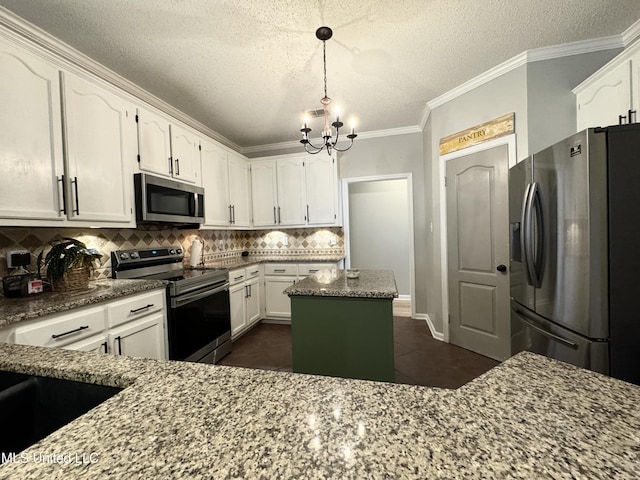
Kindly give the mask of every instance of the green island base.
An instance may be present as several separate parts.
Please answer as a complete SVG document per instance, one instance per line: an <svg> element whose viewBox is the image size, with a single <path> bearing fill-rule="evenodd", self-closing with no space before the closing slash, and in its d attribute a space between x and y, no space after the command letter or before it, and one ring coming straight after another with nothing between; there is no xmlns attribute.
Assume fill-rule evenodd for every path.
<svg viewBox="0 0 640 480"><path fill-rule="evenodd" d="M307 296L291 296L292 332L292 366L293 372L339 377L394 382L394 358L392 298L363 298Z"/></svg>

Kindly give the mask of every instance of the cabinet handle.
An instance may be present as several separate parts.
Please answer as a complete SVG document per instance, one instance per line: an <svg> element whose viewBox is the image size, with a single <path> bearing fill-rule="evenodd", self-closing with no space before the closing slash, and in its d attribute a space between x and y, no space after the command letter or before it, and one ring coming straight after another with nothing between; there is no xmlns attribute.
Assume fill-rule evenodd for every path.
<svg viewBox="0 0 640 480"><path fill-rule="evenodd" d="M173 161L172 157L170 157L168 158L169 166L169 174L173 175Z"/></svg>
<svg viewBox="0 0 640 480"><path fill-rule="evenodd" d="M232 205L232 223L234 224L236 223L235 214L235 205Z"/></svg>
<svg viewBox="0 0 640 480"><path fill-rule="evenodd" d="M234 281L237 281L242 279L243 278L242 274L241 276L235 277L234 276Z"/></svg>
<svg viewBox="0 0 640 480"><path fill-rule="evenodd" d="M281 224L281 208L279 205L277 209L278 211L278 222L276 223Z"/></svg>
<svg viewBox="0 0 640 480"><path fill-rule="evenodd" d="M274 272L277 273L284 273L287 271L284 269L274 269Z"/></svg>
<svg viewBox="0 0 640 480"><path fill-rule="evenodd" d="M54 339L58 338L74 333L90 328L87 326L81 326L77 328L60 334L53 334L50 336Z"/></svg>
<svg viewBox="0 0 640 480"><path fill-rule="evenodd" d="M274 220L274 224L275 224L279 223L277 221L276 209L276 206L274 206L273 209Z"/></svg>
<svg viewBox="0 0 640 480"><path fill-rule="evenodd" d="M243 298L248 298L249 296L249 291L248 286L244 286L245 292L245 297Z"/></svg>
<svg viewBox="0 0 640 480"><path fill-rule="evenodd" d="M622 125L623 123L623 119L627 120L627 116L619 115L619 125Z"/></svg>
<svg viewBox="0 0 640 480"><path fill-rule="evenodd" d="M250 271L250 275L257 275L259 272L259 270L251 272Z"/></svg>
<svg viewBox="0 0 640 480"><path fill-rule="evenodd" d="M64 179L65 179L64 173L60 178L56 177L58 183L61 184L62 188L62 208L58 211L66 215L67 211L66 202L66 187ZM59 196L59 192L58 190L58 194Z"/></svg>
<svg viewBox="0 0 640 480"><path fill-rule="evenodd" d="M176 172L176 176L179 176L180 174L179 164L179 160L177 157L175 160Z"/></svg>
<svg viewBox="0 0 640 480"><path fill-rule="evenodd" d="M318 269L311 269L308 271L311 275L311 273L315 273L319 271Z"/></svg>
<svg viewBox="0 0 640 480"><path fill-rule="evenodd" d="M122 355L122 349L121 340L121 336L118 336L114 339L117 341L118 347L118 354L121 355Z"/></svg>
<svg viewBox="0 0 640 480"><path fill-rule="evenodd" d="M154 306L154 304L146 304L148 305L139 308L130 310L130 313L134 314L142 311Z"/></svg>
<svg viewBox="0 0 640 480"><path fill-rule="evenodd" d="M75 199L76 208L72 210L72 213L74 213L79 216L79 206L78 185L78 181L77 177L73 177L75 178L70 182L74 185Z"/></svg>
<svg viewBox="0 0 640 480"><path fill-rule="evenodd" d="M104 346L104 353L107 354L108 352L108 344L107 342L103 342L101 345L103 348Z"/></svg>
<svg viewBox="0 0 640 480"><path fill-rule="evenodd" d="M636 115L636 110L629 110L628 113L628 121L630 124L635 122L634 116Z"/></svg>
<svg viewBox="0 0 640 480"><path fill-rule="evenodd" d="M306 207L306 211L307 213L306 218L307 222L310 222L309 211L309 206L307 203Z"/></svg>
<svg viewBox="0 0 640 480"><path fill-rule="evenodd" d="M232 206L231 203L228 207L229 211L229 223L233 223L232 216Z"/></svg>

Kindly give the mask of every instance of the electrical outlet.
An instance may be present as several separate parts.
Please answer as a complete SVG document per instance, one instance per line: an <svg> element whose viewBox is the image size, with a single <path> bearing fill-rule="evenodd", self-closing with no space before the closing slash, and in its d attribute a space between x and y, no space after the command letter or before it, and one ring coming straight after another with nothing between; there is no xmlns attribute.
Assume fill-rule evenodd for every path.
<svg viewBox="0 0 640 480"><path fill-rule="evenodd" d="M222 250L224 249L224 242L223 240L219 240L219 249Z"/></svg>
<svg viewBox="0 0 640 480"><path fill-rule="evenodd" d="M289 245L288 236L287 237L286 235L282 237L282 243L284 246L288 246Z"/></svg>
<svg viewBox="0 0 640 480"><path fill-rule="evenodd" d="M337 243L337 239L336 235L332 235L330 238L330 244L331 246L335 246Z"/></svg>

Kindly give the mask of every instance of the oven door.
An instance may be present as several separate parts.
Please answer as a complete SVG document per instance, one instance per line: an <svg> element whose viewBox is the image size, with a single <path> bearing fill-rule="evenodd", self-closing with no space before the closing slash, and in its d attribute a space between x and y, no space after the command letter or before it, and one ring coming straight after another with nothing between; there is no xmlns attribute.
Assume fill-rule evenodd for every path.
<svg viewBox="0 0 640 480"><path fill-rule="evenodd" d="M169 335L169 358L173 360L204 362L212 358L211 353L224 344L230 345L230 318L229 283L225 281L223 285L211 286L183 295L175 297L170 297L170 307L168 319ZM222 357L215 356L216 361Z"/></svg>

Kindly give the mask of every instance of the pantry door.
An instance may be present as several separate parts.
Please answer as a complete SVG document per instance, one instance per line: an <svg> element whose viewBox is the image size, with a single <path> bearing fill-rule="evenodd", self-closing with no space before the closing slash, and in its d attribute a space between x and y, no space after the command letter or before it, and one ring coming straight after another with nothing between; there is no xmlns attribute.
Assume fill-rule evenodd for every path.
<svg viewBox="0 0 640 480"><path fill-rule="evenodd" d="M449 329L449 342L497 360L504 360L510 356L509 260L508 219L508 185L509 151L508 145L504 144L465 155L446 161L446 205L447 227Z"/></svg>

